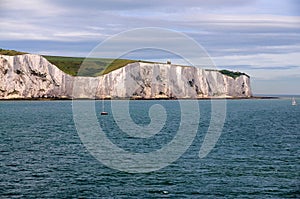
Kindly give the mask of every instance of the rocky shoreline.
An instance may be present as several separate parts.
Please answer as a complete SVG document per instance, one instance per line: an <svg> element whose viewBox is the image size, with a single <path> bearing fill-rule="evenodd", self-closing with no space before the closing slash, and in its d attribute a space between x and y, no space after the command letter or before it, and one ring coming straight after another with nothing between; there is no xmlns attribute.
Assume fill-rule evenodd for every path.
<svg viewBox="0 0 300 199"><path fill-rule="evenodd" d="M251 97L243 97L227 98L196 98L198 99L192 98L103 98L105 99L99 98L92 99L90 98L46 98L16 98L4 99L0 99L0 101L62 101L81 100L97 100L95 101L104 100L137 100L141 101L143 100L147 101L152 100L243 100L247 99L251 100L268 99L280 99L283 97L271 97L263 96L265 97L258 96L255 96Z"/></svg>

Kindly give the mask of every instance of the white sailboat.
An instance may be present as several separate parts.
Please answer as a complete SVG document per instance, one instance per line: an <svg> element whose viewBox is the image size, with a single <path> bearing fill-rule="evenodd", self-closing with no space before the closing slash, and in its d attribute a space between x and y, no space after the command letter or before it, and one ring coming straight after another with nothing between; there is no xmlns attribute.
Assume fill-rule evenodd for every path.
<svg viewBox="0 0 300 199"><path fill-rule="evenodd" d="M102 99L102 110L101 115L108 115L108 111L107 113L104 109L104 99Z"/></svg>
<svg viewBox="0 0 300 199"><path fill-rule="evenodd" d="M99 114L104 115L108 115L108 111L107 113L104 109L104 95L102 95L102 112Z"/></svg>
<svg viewBox="0 0 300 199"><path fill-rule="evenodd" d="M292 105L295 106L297 105L297 103L294 97L292 99Z"/></svg>

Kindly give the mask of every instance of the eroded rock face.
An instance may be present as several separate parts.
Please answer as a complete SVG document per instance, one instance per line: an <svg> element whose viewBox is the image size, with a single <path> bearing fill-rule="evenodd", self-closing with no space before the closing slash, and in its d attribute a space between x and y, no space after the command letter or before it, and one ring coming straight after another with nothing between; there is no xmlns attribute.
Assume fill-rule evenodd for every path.
<svg viewBox="0 0 300 199"><path fill-rule="evenodd" d="M25 54L27 55L9 56L0 55L0 96L2 99L17 98L31 98L54 97L71 97L73 82L74 77L67 75L50 63L44 58L38 55Z"/></svg>
<svg viewBox="0 0 300 199"><path fill-rule="evenodd" d="M98 77L74 77L66 74L53 65L40 55L25 54L27 55L9 56L0 55L0 99L29 98L101 98L105 97L120 98L181 98L232 97L252 97L249 77L243 75L235 79L231 77L224 75L217 71L208 71L193 67L185 67L167 64L155 64L138 62L130 64L124 67L102 76Z"/></svg>

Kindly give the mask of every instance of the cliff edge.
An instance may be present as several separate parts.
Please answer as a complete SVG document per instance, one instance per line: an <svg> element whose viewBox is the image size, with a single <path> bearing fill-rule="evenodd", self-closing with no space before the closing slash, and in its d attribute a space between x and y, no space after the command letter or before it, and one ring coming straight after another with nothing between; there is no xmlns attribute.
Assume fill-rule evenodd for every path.
<svg viewBox="0 0 300 199"><path fill-rule="evenodd" d="M137 99L178 98L189 98L193 99L200 98L246 98L252 96L250 82L250 78L246 75L241 75L235 78L223 74L218 71L212 70L208 70L192 67L180 66L171 64L151 63L135 62L101 76L95 77L75 77L65 73L49 62L43 57L39 55L28 54L14 56L0 55L0 99L21 99L44 98L64 98L68 99L75 98L132 98Z"/></svg>

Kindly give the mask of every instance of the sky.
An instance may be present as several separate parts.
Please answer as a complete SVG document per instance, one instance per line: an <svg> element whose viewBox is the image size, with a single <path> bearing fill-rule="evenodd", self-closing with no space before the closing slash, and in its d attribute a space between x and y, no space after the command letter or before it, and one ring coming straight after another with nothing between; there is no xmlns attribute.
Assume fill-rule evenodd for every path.
<svg viewBox="0 0 300 199"><path fill-rule="evenodd" d="M296 95L300 93L300 2L296 0L253 0L249 1L241 0L159 0L146 1L136 0L84 0L80 1L62 0L0 0L0 36L1 48L18 50L38 54L86 57L100 43L123 32L137 28L153 27L169 29L186 35L194 40L204 48L218 68L244 72L251 76L251 83L254 94L287 94ZM127 54L122 58L131 58L141 60L162 61L171 58L173 63L181 64L182 60L177 57L157 50L151 51L146 50L139 52L134 52Z"/></svg>

